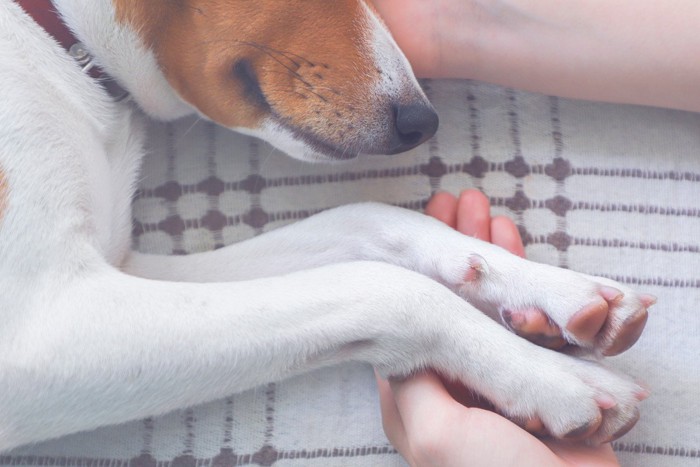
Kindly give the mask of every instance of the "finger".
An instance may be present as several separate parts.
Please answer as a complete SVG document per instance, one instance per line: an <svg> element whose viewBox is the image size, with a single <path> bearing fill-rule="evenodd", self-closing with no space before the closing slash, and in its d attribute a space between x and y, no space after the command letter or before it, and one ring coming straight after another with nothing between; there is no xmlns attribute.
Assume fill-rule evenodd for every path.
<svg viewBox="0 0 700 467"><path fill-rule="evenodd" d="M497 216L492 219L490 224L491 240L493 243L519 256L524 257L525 255L525 251L521 236L516 226L512 220L503 216Z"/></svg>
<svg viewBox="0 0 700 467"><path fill-rule="evenodd" d="M407 437L389 382L383 379L375 371L375 377L377 382L379 394L383 428L386 435L391 443L404 458L409 458L410 454Z"/></svg>
<svg viewBox="0 0 700 467"><path fill-rule="evenodd" d="M391 380L390 385L399 414L404 422L404 427L421 419L430 418L437 412L445 410L450 411L457 410L460 406L450 395L440 380L438 376L431 372L425 372L412 376L405 380ZM409 418L404 421L404 416Z"/></svg>
<svg viewBox="0 0 700 467"><path fill-rule="evenodd" d="M484 194L477 190L464 190L460 195L457 208L457 218L456 227L459 232L489 242L491 241L490 226L490 204L488 199Z"/></svg>
<svg viewBox="0 0 700 467"><path fill-rule="evenodd" d="M449 193L443 192L438 192L429 201L425 209L425 214L435 218L443 222L452 228L456 228L457 216L457 201L456 197Z"/></svg>

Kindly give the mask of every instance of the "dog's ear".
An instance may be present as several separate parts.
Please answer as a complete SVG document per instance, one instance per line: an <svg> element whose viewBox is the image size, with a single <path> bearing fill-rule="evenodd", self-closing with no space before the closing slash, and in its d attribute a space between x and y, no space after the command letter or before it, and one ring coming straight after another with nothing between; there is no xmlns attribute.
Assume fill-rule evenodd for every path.
<svg viewBox="0 0 700 467"><path fill-rule="evenodd" d="M374 10L362 0L183 0L175 2L124 0L114 0L119 21L134 28L153 51L166 78L179 95L201 113L222 125L257 135L294 156L308 159L353 157L359 153L395 153L409 149L433 135L437 128L437 117L414 78L409 65Z"/></svg>

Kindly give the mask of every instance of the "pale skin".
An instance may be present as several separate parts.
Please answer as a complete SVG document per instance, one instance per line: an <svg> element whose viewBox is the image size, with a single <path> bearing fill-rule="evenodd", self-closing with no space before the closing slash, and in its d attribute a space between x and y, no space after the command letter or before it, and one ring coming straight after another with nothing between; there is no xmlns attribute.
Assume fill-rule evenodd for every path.
<svg viewBox="0 0 700 467"><path fill-rule="evenodd" d="M402 381L388 381L377 378L379 388L384 429L389 439L403 457L413 466L513 465L526 466L614 466L619 464L609 444L596 447L538 439L523 428L491 411L481 408L484 404L474 400L466 389L453 385L447 385L435 374L426 372ZM426 213L442 221L461 232L498 245L520 256L525 254L522 240L514 223L506 217L491 217L489 200L478 190L466 190L458 198L448 193L437 193L426 206ZM537 421L532 421L525 427L536 433L540 428ZM494 450L493 446L508 447Z"/></svg>
<svg viewBox="0 0 700 467"><path fill-rule="evenodd" d="M373 0L376 6L420 77L468 78L557 96L610 102L649 105L700 112L700 94L696 90L700 79L700 36L697 32L700 21L700 4L694 0L675 0L672 5L659 1L596 0L565 2L551 0Z"/></svg>

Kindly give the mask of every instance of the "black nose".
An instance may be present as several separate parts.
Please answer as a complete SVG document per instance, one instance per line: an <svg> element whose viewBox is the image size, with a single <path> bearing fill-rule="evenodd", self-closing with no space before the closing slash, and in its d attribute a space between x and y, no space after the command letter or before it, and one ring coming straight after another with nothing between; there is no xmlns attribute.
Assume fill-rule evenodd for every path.
<svg viewBox="0 0 700 467"><path fill-rule="evenodd" d="M437 114L431 106L426 104L411 104L407 105L400 105L395 108L395 124L394 133L387 154L394 154L407 151L421 144L429 139L436 133L439 123L439 119Z"/></svg>

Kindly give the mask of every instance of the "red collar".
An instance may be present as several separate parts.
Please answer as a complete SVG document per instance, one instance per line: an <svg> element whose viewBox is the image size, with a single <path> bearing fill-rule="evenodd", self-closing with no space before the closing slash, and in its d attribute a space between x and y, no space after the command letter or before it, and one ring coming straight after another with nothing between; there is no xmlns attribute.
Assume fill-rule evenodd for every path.
<svg viewBox="0 0 700 467"><path fill-rule="evenodd" d="M14 0L17 4L23 8L25 12L63 47L89 75L98 80L114 99L120 101L128 97L128 93L118 85L116 81L105 73L98 67L93 65L93 59L85 50L82 45L63 21L50 0Z"/></svg>
<svg viewBox="0 0 700 467"><path fill-rule="evenodd" d="M15 0L25 11L29 15L53 37L64 49L68 50L78 41L62 20L52 4L51 0Z"/></svg>

